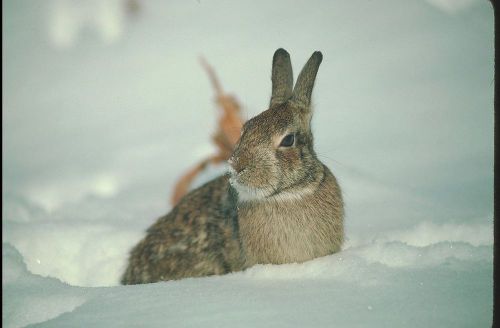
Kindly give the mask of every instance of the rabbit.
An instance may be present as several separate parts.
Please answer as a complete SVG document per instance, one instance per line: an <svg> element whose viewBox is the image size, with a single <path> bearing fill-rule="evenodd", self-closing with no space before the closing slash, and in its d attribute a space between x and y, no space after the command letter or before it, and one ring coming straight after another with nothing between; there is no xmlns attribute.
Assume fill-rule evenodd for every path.
<svg viewBox="0 0 500 328"><path fill-rule="evenodd" d="M322 54L318 51L314 52L300 73L294 87L292 68L288 52L280 48L274 53L272 67L272 93L269 108L245 123L241 135L229 160L229 172L188 193L168 214L160 218L147 231L146 237L131 251L128 266L121 280L122 284L136 284L222 274L243 270L256 264L270 264L299 263L340 251L344 238L344 207L340 188L334 175L318 158L313 148L311 96L318 69L322 61Z"/></svg>

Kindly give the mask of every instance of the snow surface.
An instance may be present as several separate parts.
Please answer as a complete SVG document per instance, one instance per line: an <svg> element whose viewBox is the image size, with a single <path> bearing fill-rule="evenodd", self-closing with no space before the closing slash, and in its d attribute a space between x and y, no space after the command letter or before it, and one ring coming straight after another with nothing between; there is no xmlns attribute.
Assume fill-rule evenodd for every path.
<svg viewBox="0 0 500 328"><path fill-rule="evenodd" d="M3 99L2 322L7 327L81 327L455 327L490 327L492 314L493 175L493 11L486 1L296 1L293 6L284 1L233 2L229 1L140 2L140 11L129 12L120 0L85 1L59 0L47 1L4 1L3 58ZM280 46L290 51L296 74L314 50L321 50L324 56L313 95L315 108L313 126L318 157L334 171L343 189L346 206L346 243L342 252L300 264L261 265L230 275L135 286L118 286L130 248L138 242L149 225L170 209L167 201L176 178L192 164L214 151L208 139L215 126L213 91L196 57L203 54L219 74L223 87L238 96L249 118L266 107L270 91L271 54ZM196 181L196 185L211 178L224 168L212 168Z"/></svg>

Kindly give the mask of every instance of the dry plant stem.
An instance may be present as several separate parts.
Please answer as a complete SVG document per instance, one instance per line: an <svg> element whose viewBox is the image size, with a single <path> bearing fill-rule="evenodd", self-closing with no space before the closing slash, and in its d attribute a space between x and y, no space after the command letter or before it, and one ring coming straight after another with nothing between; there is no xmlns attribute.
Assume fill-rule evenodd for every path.
<svg viewBox="0 0 500 328"><path fill-rule="evenodd" d="M230 157L239 138L243 123L240 113L240 105L234 97L224 93L220 84L212 68L204 58L200 58L201 64L206 71L213 87L216 93L216 102L222 111L218 121L218 129L212 137L212 141L216 144L218 150L217 154L213 155L202 161L182 176L175 185L173 194L171 200L171 204L174 205L187 193L191 184L198 174L204 170L209 163L216 164L225 161Z"/></svg>

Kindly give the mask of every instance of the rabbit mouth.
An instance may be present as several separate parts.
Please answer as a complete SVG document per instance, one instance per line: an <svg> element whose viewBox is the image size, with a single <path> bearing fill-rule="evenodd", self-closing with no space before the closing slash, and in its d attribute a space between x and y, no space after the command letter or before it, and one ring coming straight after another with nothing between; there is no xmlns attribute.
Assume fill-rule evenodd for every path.
<svg viewBox="0 0 500 328"><path fill-rule="evenodd" d="M237 175L231 174L229 180L230 185L235 189L238 194L238 198L240 202L255 200L261 200L265 199L270 196L273 192L273 190L269 188L262 188L252 187L244 184L240 182Z"/></svg>
<svg viewBox="0 0 500 328"><path fill-rule="evenodd" d="M241 202L256 200L263 200L267 198L273 192L270 190L259 188L249 187L242 184L234 180L230 180L232 187L237 191L238 195L238 200Z"/></svg>

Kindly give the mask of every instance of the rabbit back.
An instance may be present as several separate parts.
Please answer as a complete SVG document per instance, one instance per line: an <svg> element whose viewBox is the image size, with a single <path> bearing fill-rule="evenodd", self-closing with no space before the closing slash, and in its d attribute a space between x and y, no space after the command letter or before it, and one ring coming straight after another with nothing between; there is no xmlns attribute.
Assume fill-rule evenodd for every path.
<svg viewBox="0 0 500 328"><path fill-rule="evenodd" d="M235 196L230 190L227 176L222 176L209 182L185 196L171 212L157 220L147 231L147 235L131 250L128 266L121 280L122 284L136 284L203 276L224 274L233 271L241 270L243 262L241 258L240 244L238 240L238 227Z"/></svg>

